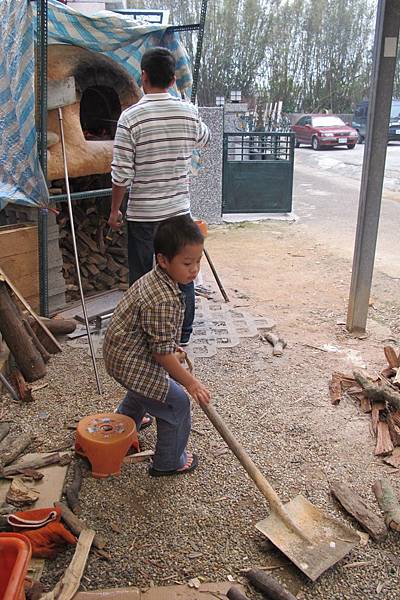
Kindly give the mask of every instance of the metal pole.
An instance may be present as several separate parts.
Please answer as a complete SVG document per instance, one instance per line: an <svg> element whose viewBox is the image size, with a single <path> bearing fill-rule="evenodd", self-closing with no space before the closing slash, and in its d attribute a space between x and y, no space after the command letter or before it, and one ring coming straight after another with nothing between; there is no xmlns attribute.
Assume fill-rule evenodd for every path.
<svg viewBox="0 0 400 600"><path fill-rule="evenodd" d="M396 63L398 38L400 27L400 6L398 0L379 0L377 14L374 50L373 73L369 100L367 133L363 164L358 217L347 319L347 329L352 332L364 332L366 328L379 222L388 136L388 128Z"/></svg>
<svg viewBox="0 0 400 600"><path fill-rule="evenodd" d="M229 297L228 297L216 270L213 264L210 256L206 248L203 249L204 255L205 255L211 270L213 274L217 284L225 301L226 302L230 302Z"/></svg>
<svg viewBox="0 0 400 600"><path fill-rule="evenodd" d="M198 83L200 66L204 34L205 23L207 11L207 4L208 0L202 0L200 15L200 20L198 36L197 44L196 53L193 70L193 81L191 97L191 102L194 104L196 100Z"/></svg>
<svg viewBox="0 0 400 600"><path fill-rule="evenodd" d="M36 46L38 80L36 91L37 133L38 156L45 179L47 178L47 71L48 15L48 5L47 0L37 0L37 9ZM38 224L39 264L40 315L47 317L49 314L48 301L48 213L47 209L39 209Z"/></svg>
<svg viewBox="0 0 400 600"><path fill-rule="evenodd" d="M77 277L80 292L81 302L86 328L90 349L96 380L98 392L101 396L102 392L96 361L95 354L86 308L81 278L79 259L75 233L75 229L71 197L70 192L67 159L66 154L64 134L63 123L62 109L58 107L58 111L61 139L66 188L72 238Z"/></svg>

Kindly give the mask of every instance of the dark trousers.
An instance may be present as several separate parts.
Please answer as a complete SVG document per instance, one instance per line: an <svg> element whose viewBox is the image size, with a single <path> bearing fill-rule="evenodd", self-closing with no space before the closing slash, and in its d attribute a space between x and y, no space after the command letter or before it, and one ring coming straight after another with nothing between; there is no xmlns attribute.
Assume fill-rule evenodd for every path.
<svg viewBox="0 0 400 600"><path fill-rule="evenodd" d="M153 241L154 235L158 222L141 222L128 220L128 256L129 278L129 285L131 285L153 268L154 248ZM195 310L195 301L194 282L187 284L178 284L185 297L185 312L180 343L184 343L188 341L192 332Z"/></svg>
<svg viewBox="0 0 400 600"><path fill-rule="evenodd" d="M137 429L139 429L142 420L147 412L156 418L157 426L157 440L153 464L155 469L163 471L175 470L183 467L187 461L186 447L191 429L191 404L188 395L180 384L170 378L168 392L164 402L149 399L133 391L128 391L125 397L119 406L117 412L128 416L135 420Z"/></svg>

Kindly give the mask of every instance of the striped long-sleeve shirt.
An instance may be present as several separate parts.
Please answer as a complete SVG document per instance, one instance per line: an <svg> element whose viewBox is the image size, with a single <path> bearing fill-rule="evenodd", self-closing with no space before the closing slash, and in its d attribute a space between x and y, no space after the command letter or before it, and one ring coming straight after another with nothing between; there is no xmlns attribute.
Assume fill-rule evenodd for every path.
<svg viewBox="0 0 400 600"><path fill-rule="evenodd" d="M196 108L191 104L178 98L174 98L168 92L144 95L138 103L123 111L119 119L114 144L112 168L112 181L116 186L130 187L126 219L136 221L158 221L190 212L189 183L189 173L193 149L205 146L210 138L209 130L199 117Z"/></svg>

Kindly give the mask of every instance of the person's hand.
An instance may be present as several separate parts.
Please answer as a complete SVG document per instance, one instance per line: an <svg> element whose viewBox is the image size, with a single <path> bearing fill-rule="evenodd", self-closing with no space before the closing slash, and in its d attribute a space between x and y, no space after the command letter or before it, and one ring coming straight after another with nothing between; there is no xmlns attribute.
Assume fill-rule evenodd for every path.
<svg viewBox="0 0 400 600"><path fill-rule="evenodd" d="M122 212L119 210L115 212L111 212L108 220L108 224L113 231L117 231L121 229L123 221L123 217Z"/></svg>
<svg viewBox="0 0 400 600"><path fill-rule="evenodd" d="M193 383L186 388L189 393L198 404L203 405L207 405L210 401L210 392L199 380L195 379Z"/></svg>

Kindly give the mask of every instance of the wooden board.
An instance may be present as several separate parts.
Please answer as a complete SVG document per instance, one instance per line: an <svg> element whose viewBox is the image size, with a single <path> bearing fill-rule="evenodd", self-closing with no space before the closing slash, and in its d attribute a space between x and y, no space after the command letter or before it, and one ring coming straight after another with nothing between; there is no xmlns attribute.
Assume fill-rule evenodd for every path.
<svg viewBox="0 0 400 600"><path fill-rule="evenodd" d="M0 262L2 270L13 282L16 287L35 310L39 307L39 270L38 247L38 237L37 226L33 224L18 224L20 225L4 226L0 227Z"/></svg>

